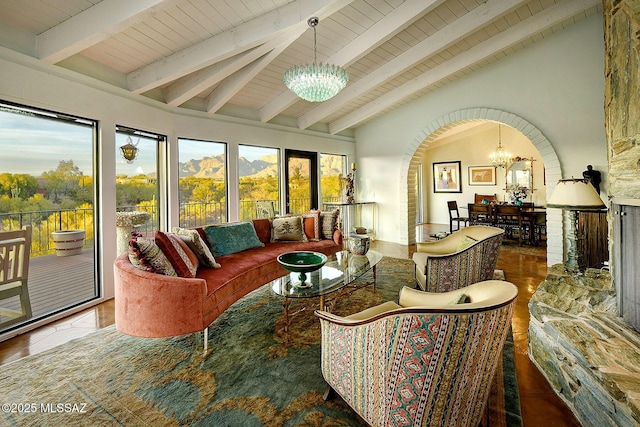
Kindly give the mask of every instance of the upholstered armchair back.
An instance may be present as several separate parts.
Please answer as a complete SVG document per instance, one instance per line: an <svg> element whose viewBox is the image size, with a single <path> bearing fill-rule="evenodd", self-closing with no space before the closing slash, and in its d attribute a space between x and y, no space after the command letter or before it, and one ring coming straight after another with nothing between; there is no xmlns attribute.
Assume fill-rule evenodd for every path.
<svg viewBox="0 0 640 427"><path fill-rule="evenodd" d="M446 296L452 301L440 302L443 308L407 307L386 303L379 307L391 310L379 312L368 319L358 315L341 318L325 312L315 312L320 317L322 332L322 372L327 383L371 426L392 426L402 419L402 425L423 426L474 426L479 424L485 409L494 375L499 364L503 348L510 326L517 289L513 284L501 281L489 281L473 285L476 293L485 293L485 303L472 297L469 304L457 304L457 292L451 292ZM405 299L417 300L414 289Z"/></svg>
<svg viewBox="0 0 640 427"><path fill-rule="evenodd" d="M499 250L505 231L497 227L479 226L470 226L457 231L443 239L433 242L417 243L414 255L416 281L421 289L430 292L441 292L453 290L473 284L480 281L492 279L497 261Z"/></svg>

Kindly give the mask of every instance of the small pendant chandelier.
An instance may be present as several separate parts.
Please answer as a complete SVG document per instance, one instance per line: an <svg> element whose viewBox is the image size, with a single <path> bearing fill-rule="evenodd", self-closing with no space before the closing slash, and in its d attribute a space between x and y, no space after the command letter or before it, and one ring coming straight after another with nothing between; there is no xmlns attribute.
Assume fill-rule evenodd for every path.
<svg viewBox="0 0 640 427"><path fill-rule="evenodd" d="M348 75L345 69L337 65L329 64L317 63L317 50L316 27L320 21L317 17L313 17L308 20L308 25L314 30L314 59L313 64L299 65L294 66L285 71L283 80L286 86L295 94L301 98L311 102L322 102L331 98L340 92L346 85L348 81Z"/></svg>
<svg viewBox="0 0 640 427"><path fill-rule="evenodd" d="M499 143L497 148L495 152L491 153L489 157L491 165L495 167L499 167L503 168L508 166L511 161L512 157L511 153L505 150L504 149L501 143L501 125L498 126L499 132Z"/></svg>

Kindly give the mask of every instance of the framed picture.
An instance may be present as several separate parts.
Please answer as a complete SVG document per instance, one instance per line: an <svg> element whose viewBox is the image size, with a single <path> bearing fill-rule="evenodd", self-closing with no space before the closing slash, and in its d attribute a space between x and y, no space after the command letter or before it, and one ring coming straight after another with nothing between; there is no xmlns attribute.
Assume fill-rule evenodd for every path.
<svg viewBox="0 0 640 427"><path fill-rule="evenodd" d="M461 161L455 161L453 162L443 162L433 163L433 169L434 191L436 193L450 193L461 192L460 172L461 166Z"/></svg>
<svg viewBox="0 0 640 427"><path fill-rule="evenodd" d="M468 166L468 179L469 185L496 185L496 168L492 166Z"/></svg>

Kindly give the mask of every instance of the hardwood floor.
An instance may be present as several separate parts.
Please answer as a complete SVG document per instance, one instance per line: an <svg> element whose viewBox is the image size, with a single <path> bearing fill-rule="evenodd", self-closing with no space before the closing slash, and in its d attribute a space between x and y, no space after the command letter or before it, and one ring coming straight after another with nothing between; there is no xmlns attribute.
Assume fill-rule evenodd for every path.
<svg viewBox="0 0 640 427"><path fill-rule="evenodd" d="M519 287L519 293L512 323L516 353L516 366L519 388L523 421L525 427L543 425L558 427L571 427L580 425L563 401L558 398L536 366L531 363L527 354L528 342L527 333L529 322L528 302L540 282L544 280L547 270L544 248L520 248L516 245L505 244L500 252L497 267L505 272L506 279ZM114 323L114 304L112 300L30 332L0 343L0 364L6 364L31 354L35 354ZM411 258L416 247L378 241L373 241L372 247L387 256L399 258ZM417 239L421 241L427 240L429 234L446 230L449 226L431 225L418 226Z"/></svg>

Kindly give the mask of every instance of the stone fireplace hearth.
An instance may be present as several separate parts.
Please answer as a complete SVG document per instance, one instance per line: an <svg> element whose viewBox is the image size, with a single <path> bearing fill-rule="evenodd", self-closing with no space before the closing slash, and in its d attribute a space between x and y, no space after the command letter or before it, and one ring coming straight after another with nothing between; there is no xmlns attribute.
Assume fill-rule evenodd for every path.
<svg viewBox="0 0 640 427"><path fill-rule="evenodd" d="M640 206L640 2L636 0L603 0L605 49L605 125L608 162L609 225L609 246L611 275L607 270L588 269L584 275L578 276L566 272L562 264L553 266L530 300L529 357L542 371L558 395L564 399L584 426L640 426L640 334L628 324L621 315L628 319L640 316L640 311L634 311L630 314L625 306L630 298L637 307L640 287L637 264L639 251L637 247L629 249L622 246L625 240L621 235L626 220L619 215L621 205Z"/></svg>
<svg viewBox="0 0 640 427"><path fill-rule="evenodd" d="M567 402L583 425L596 426L636 426L640 424L640 335L623 321L617 314L616 297L610 273L606 270L589 269L581 277L566 272L562 263L550 268L549 273L530 300L529 356L545 375L556 392Z"/></svg>

